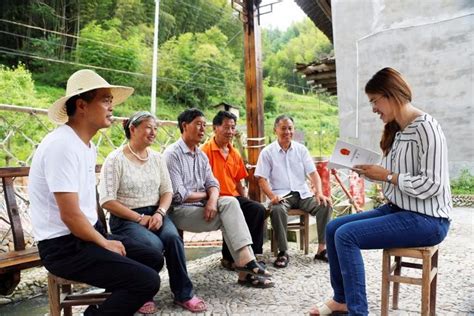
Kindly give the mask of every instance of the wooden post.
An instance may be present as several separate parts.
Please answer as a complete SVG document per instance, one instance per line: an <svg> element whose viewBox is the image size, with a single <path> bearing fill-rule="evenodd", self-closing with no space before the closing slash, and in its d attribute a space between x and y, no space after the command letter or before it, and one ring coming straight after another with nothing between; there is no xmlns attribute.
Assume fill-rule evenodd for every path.
<svg viewBox="0 0 474 316"><path fill-rule="evenodd" d="M264 138L263 102L262 59L260 29L258 22L257 9L254 4L256 0L243 0L244 54L244 63L245 77L247 121L248 153L248 161L250 165L254 166L257 162L259 154L265 143ZM249 184L249 196L252 200L261 201L261 194L260 189L253 175L255 168L250 169Z"/></svg>

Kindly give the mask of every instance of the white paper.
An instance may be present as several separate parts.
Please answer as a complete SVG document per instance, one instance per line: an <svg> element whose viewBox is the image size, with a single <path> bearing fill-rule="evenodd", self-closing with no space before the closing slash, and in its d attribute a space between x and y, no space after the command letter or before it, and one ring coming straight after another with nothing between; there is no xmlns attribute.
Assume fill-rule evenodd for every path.
<svg viewBox="0 0 474 316"><path fill-rule="evenodd" d="M379 164L381 159L381 155L373 151L348 143L341 140L337 140L334 150L330 158L328 166L329 169L351 169L354 165L369 164Z"/></svg>

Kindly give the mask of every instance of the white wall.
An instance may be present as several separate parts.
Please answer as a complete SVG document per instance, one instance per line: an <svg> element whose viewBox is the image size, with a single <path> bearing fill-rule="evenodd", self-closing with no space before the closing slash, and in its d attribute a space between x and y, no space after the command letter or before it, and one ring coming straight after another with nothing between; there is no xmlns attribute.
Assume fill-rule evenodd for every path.
<svg viewBox="0 0 474 316"><path fill-rule="evenodd" d="M372 114L364 89L366 83L376 71L384 67L390 66L400 71L408 81L413 91L413 104L432 115L440 122L448 141L448 145L451 177L456 177L461 169L469 169L474 175L474 117L473 78L474 46L474 0L424 0L420 1L404 0L332 0L334 43L337 67L337 77L341 138L377 150L383 125L377 115Z"/></svg>

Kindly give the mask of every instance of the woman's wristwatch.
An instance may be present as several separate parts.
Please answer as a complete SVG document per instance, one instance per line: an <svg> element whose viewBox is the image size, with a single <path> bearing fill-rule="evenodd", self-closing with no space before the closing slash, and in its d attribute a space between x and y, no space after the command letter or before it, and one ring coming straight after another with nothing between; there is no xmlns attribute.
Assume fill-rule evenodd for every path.
<svg viewBox="0 0 474 316"><path fill-rule="evenodd" d="M391 183L392 183L393 175L393 173L389 173L386 178L386 182Z"/></svg>
<svg viewBox="0 0 474 316"><path fill-rule="evenodd" d="M161 215L164 218L166 215L166 211L167 213L166 209L165 209L161 207L160 207L155 211L155 215L157 213Z"/></svg>

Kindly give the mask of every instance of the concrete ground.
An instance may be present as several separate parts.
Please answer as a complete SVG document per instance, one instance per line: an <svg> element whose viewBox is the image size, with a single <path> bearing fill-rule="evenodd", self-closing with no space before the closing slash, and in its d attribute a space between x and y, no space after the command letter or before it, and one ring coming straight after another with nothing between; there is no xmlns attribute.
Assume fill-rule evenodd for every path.
<svg viewBox="0 0 474 316"><path fill-rule="evenodd" d="M296 243L292 243L290 252L291 260L288 268L275 270L271 264L274 259L269 252L269 243L266 242L264 252L265 261L269 264L275 284L275 288L265 289L257 289L244 287L237 284L237 273L228 271L220 267L220 253L193 261L187 267L195 287L196 294L204 299L208 305L208 311L200 315L307 315L310 307L331 297L332 293L329 281L329 271L327 263L311 261L314 253L306 256L296 248ZM453 220L448 236L440 247L437 307L437 315L474 315L474 246L472 242L474 223L474 209L456 208L452 213ZM381 272L382 254L380 250L363 251L366 269L367 289L370 313L375 315L380 314ZM421 288L419 286L402 284L400 290L399 311L390 310L391 315L420 315ZM179 307L174 305L168 282L167 272L162 272L162 288L154 299L160 309L156 315L193 315Z"/></svg>

